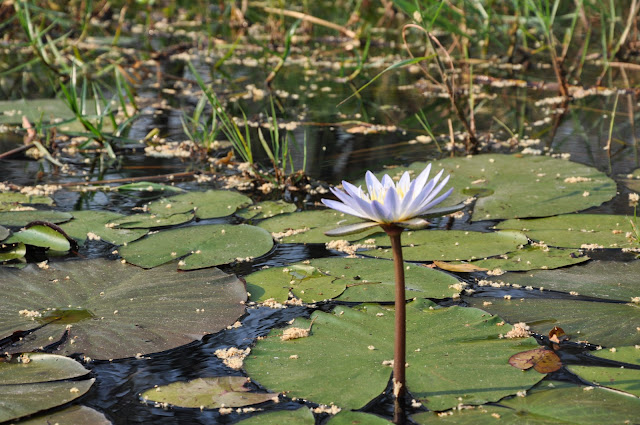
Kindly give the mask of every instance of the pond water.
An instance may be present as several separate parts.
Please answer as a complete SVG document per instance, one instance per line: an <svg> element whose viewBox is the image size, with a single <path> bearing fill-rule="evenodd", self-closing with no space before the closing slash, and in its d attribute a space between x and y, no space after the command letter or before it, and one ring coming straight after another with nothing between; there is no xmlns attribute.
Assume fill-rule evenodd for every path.
<svg viewBox="0 0 640 425"><path fill-rule="evenodd" d="M267 123L273 96L279 123L286 123L298 145L291 155L295 171L304 168L314 188L360 179L365 170L380 171L388 167L465 155L459 135L460 127L448 104L413 66L389 72L342 105L337 105L368 80L343 81L346 60L340 39L320 38L305 46L294 46L288 63L274 80L270 93L263 82L273 64L244 44L219 71L210 66L217 60L204 49L189 54L196 70L228 101L231 114L241 118L240 107L250 123ZM473 84L466 82L475 95L475 127L484 140L481 154L554 155L596 169L615 180L617 193L611 200L586 209L586 213L632 216L627 196L637 190L625 186L629 175L640 166L638 155L638 102L633 90L601 91L581 97L577 94L590 88L599 70L586 67L580 87L575 87L576 98L562 106L551 88L519 87L512 81L554 83L552 72L543 66L528 71L480 65L474 69ZM64 186L51 195L57 211L108 211L128 215L164 194L157 192L125 193L81 188L96 180L102 185L138 180L147 181L161 175L176 174L176 179L158 179L191 192L223 187L227 178L238 173L237 168L222 166L212 172L205 162L193 158L153 157L145 154L145 136L155 129L165 141L185 141L182 120L192 112L199 99L195 77L182 57L166 54L139 72L144 81L136 89L141 112L116 150L117 159L109 159L105 154L59 152L59 156L68 167L62 172L46 162L18 154L0 160L0 182L21 186L44 184ZM113 424L235 423L256 413L221 413L219 409L165 408L141 401L140 393L154 387L206 376L246 376L246 372L229 368L213 352L227 347L252 348L259 338L299 317L308 318L315 310L330 311L337 305L356 305L338 301L328 301L312 306L290 306L285 309L251 305L240 319L242 326L205 336L202 340L138 358L90 361L86 364L96 381L88 393L76 402L103 412ZM509 323L525 322L542 335L559 325L569 333L596 324L589 307L613 304L627 307L628 299L596 291L567 289L548 283L531 284L538 290L527 289L530 284L488 285L486 272L448 272L469 286L459 297L432 298L439 306L477 307L501 316ZM323 243L277 243L269 253L249 261L220 265L223 271L243 278L266 267L282 267L305 260L346 256L343 252L326 248ZM609 312L603 306L604 328L591 333L593 346L567 346L562 356L563 365L603 365L584 354L597 346L640 345L640 332L621 334L618 339L601 339L624 318L624 310ZM77 252L55 258L40 252L28 257L30 261L49 260L51 264L100 258L120 259L114 245L101 241L88 241ZM301 209L317 210L321 195L292 188L265 193L255 190L248 192L255 201L283 198ZM503 219L472 219L469 211L463 218L435 220L430 229L491 232ZM637 262L636 253L603 247L587 251L592 263L609 264L612 269ZM367 71L370 78L398 59L403 59L401 50L381 41L369 55L379 61ZM293 410L304 404L316 408L316 402L282 396L279 402L260 405L265 411ZM382 395L363 410L392 418L392 402ZM8 131L0 133L0 153L22 145L23 135ZM582 384L590 382L564 368L544 379ZM243 221L236 216L188 221L177 228ZM423 110L437 139L426 142L425 133L413 115ZM208 172L215 180L196 183L192 175L181 178L179 173ZM512 299L534 304L527 311L500 305ZM257 161L268 165L267 157L257 142L257 132L252 130ZM637 301L627 327L639 329ZM628 72L629 87L636 87L640 74ZM453 120L456 144L452 149L448 119ZM159 37L155 49L159 51L173 44ZM211 157L223 158L229 148L210 152ZM249 387L260 392L269 390L253 380ZM315 423L324 423L330 415L319 413ZM620 74L613 70L609 80L612 87ZM542 345L549 345L548 337L538 337ZM548 307L554 314L535 314ZM582 340L580 334L572 334L572 340ZM45 88L37 97L49 96ZM171 318L171 310L162 313Z"/></svg>

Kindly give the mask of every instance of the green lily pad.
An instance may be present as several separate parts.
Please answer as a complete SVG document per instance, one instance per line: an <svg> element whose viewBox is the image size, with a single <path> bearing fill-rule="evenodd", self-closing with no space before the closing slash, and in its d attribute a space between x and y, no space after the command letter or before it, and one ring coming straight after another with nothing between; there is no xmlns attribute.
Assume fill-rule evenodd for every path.
<svg viewBox="0 0 640 425"><path fill-rule="evenodd" d="M327 405L333 403L343 408L357 409L363 406L383 391L390 377L391 369L382 362L393 359L394 311L375 305L367 305L360 311L341 306L336 307L332 313L315 312L312 316L313 322L297 318L292 327L311 328L310 337L282 340L283 329L272 330L268 337L257 342L250 355L245 361L245 367L250 377L270 390L287 391L290 397L299 397ZM508 364L509 356L537 345L532 338L516 340L499 339L497 334L510 330L510 326L496 326L503 321L478 309L458 307L439 308L429 301L419 300L407 305L407 386L412 395L430 409L443 410L460 404L482 404L528 388L540 380L544 375L517 370Z"/></svg>
<svg viewBox="0 0 640 425"><path fill-rule="evenodd" d="M381 231L380 227L375 227L371 230L359 234L336 237L329 237L324 235L325 231L333 230L338 227L361 222L364 220L356 217L343 214L333 210L327 209L323 210L305 211L279 215L261 222L258 226L265 229L273 234L275 238L284 243L326 243L336 239L344 239L349 241L353 241Z"/></svg>
<svg viewBox="0 0 640 425"><path fill-rule="evenodd" d="M574 341L584 341L605 346L615 346L640 344L640 332L636 331L640 323L640 306L633 304L606 303L557 299L517 299L508 300L500 298L470 298L466 300L471 306L482 308L490 313L499 315L510 323L525 322L530 326L532 331L546 335L555 326L561 327Z"/></svg>
<svg viewBox="0 0 640 425"><path fill-rule="evenodd" d="M550 271L537 271L530 273L509 273L490 280L500 280L525 287L530 286L537 288L541 287L569 293L576 292L582 295L611 300L630 302L635 298L640 302L640 288L638 284L638 277L640 273L640 261L636 260L627 263L621 262L593 261L587 264L575 267Z"/></svg>
<svg viewBox="0 0 640 425"><path fill-rule="evenodd" d="M152 182L147 182L144 181L140 182L136 182L122 185L111 188L120 192L137 192L141 191L146 192L184 192L184 189L174 186Z"/></svg>
<svg viewBox="0 0 640 425"><path fill-rule="evenodd" d="M182 213L169 215L151 214L135 214L128 216L124 216L113 220L109 223L120 229L146 229L169 226L172 226L185 223L191 221L194 217L194 213L190 212Z"/></svg>
<svg viewBox="0 0 640 425"><path fill-rule="evenodd" d="M69 358L57 355L38 353L29 353L14 357L10 360L0 362L0 421L7 421L33 414L46 409L64 404L85 394L93 383L94 379L70 381L66 381L86 375L89 371L77 362Z"/></svg>
<svg viewBox="0 0 640 425"><path fill-rule="evenodd" d="M166 403L175 406L193 408L207 408L211 409L223 407L242 407L265 402L278 400L278 393L260 393L252 392L244 385L249 382L248 378L240 376L222 376L218 377L199 378L186 382L175 382L168 385L153 388L141 393L141 397L147 401Z"/></svg>
<svg viewBox="0 0 640 425"><path fill-rule="evenodd" d="M21 243L14 244L15 245L0 249L0 262L4 262L18 259L23 258L26 254L26 248L25 244ZM0 248L6 246L4 245L0 245Z"/></svg>
<svg viewBox="0 0 640 425"><path fill-rule="evenodd" d="M474 261L470 262L470 264L492 270L498 268L504 271L527 271L537 269L554 269L584 262L589 260L590 258L579 251L567 249L551 248L542 246L530 245L526 245L521 249L501 255L500 257Z"/></svg>
<svg viewBox="0 0 640 425"><path fill-rule="evenodd" d="M343 410L328 420L327 425L357 425L361 424L374 425L394 425L390 421L381 417L371 414L363 412L351 411Z"/></svg>
<svg viewBox="0 0 640 425"><path fill-rule="evenodd" d="M340 301L363 302L371 302L394 301L395 279L393 262L386 260L351 258L325 258L311 260L308 264L298 263L285 267L273 268L259 271L246 276L247 290L251 293L250 300L260 302L273 297L278 302L286 302L290 289L296 297L306 302L312 302L335 297ZM462 287L457 287L458 280L454 277L436 270L407 263L405 269L406 293L407 300L416 297L443 299L459 294Z"/></svg>
<svg viewBox="0 0 640 425"><path fill-rule="evenodd" d="M255 226L243 225L201 225L159 232L120 248L120 254L126 261L144 268L152 268L178 258L184 257L179 264L179 270L190 270L230 263L240 258L244 259L259 256L269 252L273 245L273 241L269 233Z"/></svg>
<svg viewBox="0 0 640 425"><path fill-rule="evenodd" d="M9 236L11 232L6 228L2 226L0 226L0 241L4 240L5 239Z"/></svg>
<svg viewBox="0 0 640 425"><path fill-rule="evenodd" d="M315 425L315 418L309 407L304 406L295 410L286 410L274 411L256 415L250 418L241 421L236 424L240 425L280 425L284 424L291 425Z"/></svg>
<svg viewBox="0 0 640 425"><path fill-rule="evenodd" d="M520 246L529 243L527 238L523 233L512 231L505 231L486 233L456 230L424 230L406 232L402 233L403 259L409 261L427 261L432 260L451 261L470 260L503 254L515 250ZM362 254L374 256L378 258L393 258L389 238L384 233L375 237L375 243L379 248L361 252Z"/></svg>
<svg viewBox="0 0 640 425"><path fill-rule="evenodd" d="M204 192L191 192L152 202L149 205L149 212L159 215L176 214L190 212L195 210L196 216L201 219L207 219L223 217L233 214L238 209L250 205L252 202L250 198L240 193L227 190L211 190Z"/></svg>
<svg viewBox="0 0 640 425"><path fill-rule="evenodd" d="M268 218L281 214L293 212L297 209L296 205L292 203L288 203L281 200L276 201L264 201L240 210L235 214L246 219L254 219L252 220Z"/></svg>
<svg viewBox="0 0 640 425"><path fill-rule="evenodd" d="M439 415L435 412L425 412L411 416L415 422L422 425L442 424L469 425L520 424L535 425L579 425L588 424L593 425L635 423L640 406L640 400L600 388L595 388L590 390L564 382L546 381L531 391L524 397L515 397L499 402L503 407L495 405L488 405L458 410L452 410L450 415Z"/></svg>
<svg viewBox="0 0 640 425"><path fill-rule="evenodd" d="M84 244L90 233L107 242L117 245L121 245L138 239L147 234L148 231L144 229L117 229L107 225L108 223L119 218L124 217L120 214L107 211L73 211L73 220L63 224L60 226L68 235L76 240L81 244Z"/></svg>
<svg viewBox="0 0 640 425"><path fill-rule="evenodd" d="M621 367L603 367L581 366L568 366L569 370L586 380L594 382L599 385L626 392L634 395L640 398L640 370ZM635 347L616 347L615 351L603 350L592 353L594 356L626 363L634 364L640 366L640 349Z"/></svg>
<svg viewBox="0 0 640 425"><path fill-rule="evenodd" d="M530 238L537 241L542 241L548 245L559 247L578 248L584 247L601 248L614 248L637 247L637 243L625 235L632 230L628 217L616 215L584 214L571 214L552 217L527 220L508 220L499 224L495 228L521 230Z"/></svg>
<svg viewBox="0 0 640 425"><path fill-rule="evenodd" d="M46 248L56 251L65 252L71 249L71 244L68 238L62 233L57 230L45 225L37 224L15 233L5 240L4 243L8 244L13 243L24 243L25 245L29 245Z"/></svg>
<svg viewBox="0 0 640 425"><path fill-rule="evenodd" d="M58 341L70 323L69 337L58 349L61 354L83 353L92 358L110 359L161 351L191 342L211 332L216 332L235 322L244 312L245 288L242 281L217 269L188 272L176 272L172 264L149 271L115 261L99 260L52 263L48 269L41 269L32 264L21 270L0 268L0 336L9 335L16 330L34 329L41 324L48 323L6 350L10 352L27 351Z"/></svg>
<svg viewBox="0 0 640 425"><path fill-rule="evenodd" d="M54 223L56 224L65 222L73 218L71 214L66 212L45 210L32 210L30 211L12 211L0 212L0 224L7 226L25 226L34 221L40 221Z"/></svg>
<svg viewBox="0 0 640 425"><path fill-rule="evenodd" d="M433 163L434 171L444 168L446 174L450 173L451 177L448 187L455 187L454 191L447 203L455 204L467 198L463 191L482 189L490 195L479 198L474 209L473 220L540 217L578 211L599 205L613 198L616 194L616 185L613 180L594 168L568 161L544 156L529 156L489 154L469 157L444 159ZM414 163L408 168L418 173L424 169L427 163Z"/></svg>
<svg viewBox="0 0 640 425"><path fill-rule="evenodd" d="M110 425L112 423L103 414L95 410L85 406L80 406L76 405L54 413L41 415L36 417L19 422L19 425L40 425L63 424Z"/></svg>
<svg viewBox="0 0 640 425"><path fill-rule="evenodd" d="M0 204L36 204L53 205L53 199L47 196L33 196L21 193L15 192L0 192Z"/></svg>

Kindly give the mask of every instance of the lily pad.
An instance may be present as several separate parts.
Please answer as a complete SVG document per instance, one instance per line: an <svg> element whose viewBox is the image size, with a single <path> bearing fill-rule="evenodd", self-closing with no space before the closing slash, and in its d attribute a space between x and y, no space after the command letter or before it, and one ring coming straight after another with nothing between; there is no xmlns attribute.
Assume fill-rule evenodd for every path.
<svg viewBox="0 0 640 425"><path fill-rule="evenodd" d="M5 350L10 352L27 351L58 341L71 323L68 337L57 351L62 354L83 353L92 358L110 359L161 351L191 342L211 332L216 332L235 322L244 313L245 287L240 280L217 269L178 273L169 265L152 270L144 270L115 261L100 260L55 263L47 269L41 269L32 264L21 271L0 267L0 336L9 335L16 330L34 329L42 324L47 324Z"/></svg>
<svg viewBox="0 0 640 425"><path fill-rule="evenodd" d="M175 382L171 384L150 389L142 393L141 397L145 400L154 402L165 403L175 406L193 408L207 408L211 409L223 407L242 407L265 402L278 400L278 393L260 393L252 392L244 385L249 382L248 378L240 376L222 376L218 377L199 378L186 382Z"/></svg>
<svg viewBox="0 0 640 425"><path fill-rule="evenodd" d="M282 339L283 329L272 330L268 337L257 342L244 364L249 376L267 388L279 391L287 391L289 396L303 398L322 404L335 404L341 407L355 409L362 407L383 391L389 379L391 368L382 363L393 358L394 310L368 304L360 311L341 306L336 307L332 313L315 312L310 320L297 319L292 326L307 329L311 326L311 336L294 339ZM528 388L540 380L544 375L517 370L508 364L509 357L517 352L537 346L532 338L516 340L499 339L497 334L510 330L510 326L496 326L503 321L478 309L458 307L440 308L428 301L418 299L407 306L407 383L409 392L430 409L443 410L460 404L482 404Z"/></svg>
<svg viewBox="0 0 640 425"><path fill-rule="evenodd" d="M29 419L20 422L19 425L41 425L64 424L109 425L112 423L101 413L95 410L85 406L80 406L76 405L57 412L49 414L45 414Z"/></svg>
<svg viewBox="0 0 640 425"><path fill-rule="evenodd" d="M298 263L285 267L274 268L258 271L246 277L247 289L251 294L251 301L262 302L269 298L273 298L280 302L286 302L290 289L296 297L306 302L312 302L335 297L340 301L363 302L371 302L394 301L395 279L393 262L386 260L351 258L325 258L311 260L308 264ZM405 269L406 295L407 299L417 297L443 299L459 294L462 287L455 286L459 282L455 277L429 268L407 263Z"/></svg>
<svg viewBox="0 0 640 425"><path fill-rule="evenodd" d="M350 224L359 223L364 220L353 216L346 215L330 209L323 210L305 211L279 215L259 223L259 227L263 228L272 233L276 239L284 243L326 243L336 239L344 239L349 241L353 241L381 231L380 227L375 227L371 230L353 235L341 236L340 238L325 236L324 232L343 226Z"/></svg>
<svg viewBox="0 0 640 425"><path fill-rule="evenodd" d="M22 244L46 248L56 251L65 252L71 249L71 244L66 235L55 229L45 225L37 224L15 233L5 240L4 243L8 244L13 243L24 243Z"/></svg>
<svg viewBox="0 0 640 425"><path fill-rule="evenodd" d="M424 230L406 232L402 233L403 259L409 261L427 261L431 260L450 261L470 260L503 254L515 250L520 246L528 243L528 239L523 233L512 231L505 231L486 233L456 230ZM393 258L388 236L383 234L375 237L375 243L379 248L365 251L361 254L374 256L378 258Z"/></svg>
<svg viewBox="0 0 640 425"><path fill-rule="evenodd" d="M578 294L610 300L630 302L634 299L640 301L640 287L637 282L640 274L640 261L636 260L627 263L623 262L593 261L587 264L575 267L550 271L537 271L530 273L510 273L490 280L501 280L513 284L524 286L542 287L549 289L566 292L577 292Z"/></svg>
<svg viewBox="0 0 640 425"><path fill-rule="evenodd" d="M61 119L66 120L75 118L74 113L62 99L54 98L49 99L25 99L5 101L0 101L0 124L18 125L22 123L22 117L26 116L32 124L40 121L47 122ZM90 114L96 112L96 104L94 100L87 99L85 103L85 110ZM73 130L81 130L84 128L77 122ZM70 125L66 124L62 127Z"/></svg>
<svg viewBox="0 0 640 425"><path fill-rule="evenodd" d="M640 306L633 304L625 304L568 300L562 299L531 299L508 300L500 298L470 298L466 300L471 306L480 307L493 314L498 314L510 323L525 322L530 326L532 331L546 335L553 326L560 326L573 341L586 340L591 343L607 346L615 346L640 344L640 332L636 331L640 323Z"/></svg>
<svg viewBox="0 0 640 425"><path fill-rule="evenodd" d="M68 235L78 241L79 243L84 244L89 234L93 234L92 237L96 236L105 241L117 245L121 245L132 241L138 239L147 234L147 230L141 229L117 229L107 225L110 221L123 217L121 214L107 211L73 211L73 220L60 226Z"/></svg>
<svg viewBox="0 0 640 425"><path fill-rule="evenodd" d="M172 226L185 223L190 221L194 218L194 214L190 211L185 213L181 213L168 215L152 214L136 214L128 216L122 216L111 221L110 224L119 229L146 229L169 226Z"/></svg>
<svg viewBox="0 0 640 425"><path fill-rule="evenodd" d="M634 395L640 398L640 370L626 367L602 367L580 366L569 366L569 370L586 380L591 381L599 385L626 392ZM599 357L615 361L634 364L640 367L640 349L633 347L616 347L614 351L608 350L603 350L592 353L595 357Z"/></svg>
<svg viewBox="0 0 640 425"><path fill-rule="evenodd" d="M416 423L424 425L440 424L473 425L517 424L538 425L554 425L558 424L575 425L591 424L590 425L634 423L637 419L637 413L640 409L640 399L630 397L601 388L595 388L590 390L564 382L547 381L535 388L524 397L516 397L501 401L499 405L490 405L458 410L452 410L450 415L439 415L435 412L425 412L411 416Z"/></svg>
<svg viewBox="0 0 640 425"><path fill-rule="evenodd" d="M326 425L365 425L394 425L390 421L381 417L371 414L363 412L351 411L343 410L331 418L330 418Z"/></svg>
<svg viewBox="0 0 640 425"><path fill-rule="evenodd" d="M591 259L580 251L568 249L551 248L543 246L529 245L525 245L524 247L515 251L507 253L495 258L474 261L469 264L492 270L498 268L504 271L527 271L537 269L554 269L584 262Z"/></svg>
<svg viewBox="0 0 640 425"><path fill-rule="evenodd" d="M53 205L53 199L47 196L39 196L33 195L33 196L21 193L15 192L0 192L0 204L36 204Z"/></svg>
<svg viewBox="0 0 640 425"><path fill-rule="evenodd" d="M495 228L521 230L530 238L537 241L543 241L548 245L559 247L578 248L614 248L637 247L637 243L625 235L632 230L628 217L616 215L584 214L572 214L529 220L508 220L499 224Z"/></svg>
<svg viewBox="0 0 640 425"><path fill-rule="evenodd" d="M66 212L46 210L33 210L29 211L12 211L0 212L0 224L7 226L24 226L34 221L40 221L58 224L68 221L74 217L71 214Z"/></svg>
<svg viewBox="0 0 640 425"><path fill-rule="evenodd" d="M7 421L33 414L46 409L64 404L85 394L93 383L95 379L68 381L67 380L87 375L89 371L77 362L69 358L57 355L38 353L28 353L13 357L10 361L0 361L0 421Z"/></svg>
<svg viewBox="0 0 640 425"><path fill-rule="evenodd" d="M23 258L26 254L26 247L24 243L17 243L17 244L5 247L7 245L0 245L0 262L4 262L18 259Z"/></svg>
<svg viewBox="0 0 640 425"><path fill-rule="evenodd" d="M255 226L243 225L201 225L159 232L120 248L120 254L126 261L144 268L151 268L184 256L179 265L180 270L189 270L226 264L241 258L257 257L270 251L274 243L268 232Z"/></svg>
<svg viewBox="0 0 640 425"><path fill-rule="evenodd" d="M281 214L293 212L297 209L296 205L292 203L288 203L281 200L276 201L264 201L240 210L235 214L246 219L252 219L252 220L268 218Z"/></svg>
<svg viewBox="0 0 640 425"><path fill-rule="evenodd" d="M296 410L284 410L269 412L257 415L239 422L236 424L241 425L280 425L284 424L291 425L315 425L315 418L312 412L306 405Z"/></svg>
<svg viewBox="0 0 640 425"><path fill-rule="evenodd" d="M149 212L159 215L176 214L190 212L195 210L196 216L201 219L207 219L223 217L233 214L238 209L250 205L252 202L250 198L240 193L227 190L212 190L204 192L191 192L152 202L149 205Z"/></svg>
<svg viewBox="0 0 640 425"><path fill-rule="evenodd" d="M141 182L136 182L122 185L111 188L120 192L137 192L141 191L146 192L184 192L184 190L178 187L154 182L143 181Z"/></svg>
<svg viewBox="0 0 640 425"><path fill-rule="evenodd" d="M452 175L449 186L456 188L447 203L457 203L466 198L464 191L481 189L489 194L479 198L474 209L473 220L533 217L542 217L578 211L599 205L613 198L616 194L616 183L597 169L569 161L543 156L530 156L489 154L470 157L444 159L433 163L434 171L443 168ZM409 168L417 172L422 171L426 163L413 163Z"/></svg>

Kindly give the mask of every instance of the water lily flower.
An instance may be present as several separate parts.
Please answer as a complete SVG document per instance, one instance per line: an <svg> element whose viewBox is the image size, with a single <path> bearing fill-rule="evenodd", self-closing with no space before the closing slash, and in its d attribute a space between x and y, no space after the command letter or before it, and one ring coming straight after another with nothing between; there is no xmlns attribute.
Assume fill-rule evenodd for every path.
<svg viewBox="0 0 640 425"><path fill-rule="evenodd" d="M381 181L369 170L366 174L365 179L367 187L367 192L346 181L341 182L345 191L331 188L332 193L341 201L321 199L325 205L335 210L368 220L364 222L338 228L324 233L330 236L339 236L357 233L378 225L388 226L393 225L404 228L417 229L425 228L430 223L421 217L442 216L462 209L465 205L459 204L451 207L433 208L448 197L452 193L453 187L438 196L449 181L449 175L440 181L444 171L443 169L429 181L430 163L413 182L408 172L404 173L396 184L389 175L384 175Z"/></svg>

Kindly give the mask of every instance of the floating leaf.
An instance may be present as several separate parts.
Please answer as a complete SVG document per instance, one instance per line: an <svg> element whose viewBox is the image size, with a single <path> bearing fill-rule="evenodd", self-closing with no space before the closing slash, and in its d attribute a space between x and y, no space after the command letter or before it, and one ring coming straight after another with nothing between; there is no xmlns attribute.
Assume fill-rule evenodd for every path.
<svg viewBox="0 0 640 425"><path fill-rule="evenodd" d="M190 221L194 218L194 214L191 211L186 213L182 213L169 215L143 214L135 214L128 216L124 216L110 221L110 224L119 229L146 229L169 226L172 226L185 223Z"/></svg>
<svg viewBox="0 0 640 425"><path fill-rule="evenodd" d="M438 260L442 261L469 260L502 254L515 250L520 246L528 243L527 237L520 232L506 231L487 233L453 230L422 230L402 233L403 258L408 261L419 261ZM374 256L380 258L392 258L389 237L383 234L375 237L375 244L381 248L363 251L362 254Z"/></svg>
<svg viewBox="0 0 640 425"><path fill-rule="evenodd" d="M244 385L249 382L248 378L240 376L222 376L216 377L199 378L186 382L175 382L171 384L150 389L142 393L141 397L145 400L173 405L181 407L198 408L242 407L265 402L278 400L278 394L272 393L260 393L252 392Z"/></svg>
<svg viewBox="0 0 640 425"><path fill-rule="evenodd" d="M454 272L462 272L467 273L479 271L487 271L488 269L480 267L476 265L469 263L449 263L441 261L433 261L434 265L443 270Z"/></svg>
<svg viewBox="0 0 640 425"><path fill-rule="evenodd" d="M508 229L521 230L530 238L537 241L544 241L545 244L558 247L579 248L583 247L590 248L613 248L636 247L637 243L625 235L632 230L628 217L616 215L588 214L569 214L554 217L526 220L506 220L495 227L502 229Z"/></svg>
<svg viewBox="0 0 640 425"><path fill-rule="evenodd" d="M255 272L246 277L247 289L251 294L251 301L261 302L272 297L281 303L287 300L289 291L305 302L313 302L336 297L339 301L362 302L394 301L395 297L395 275L392 261L355 258L325 258L310 260L309 264L297 263L286 267L272 268ZM460 282L454 277L432 269L406 263L405 271L406 291L407 300L416 297L443 299L459 294L461 287L454 286Z"/></svg>
<svg viewBox="0 0 640 425"><path fill-rule="evenodd" d="M640 370L627 367L604 367L582 366L568 366L569 370L586 380L594 382L599 385L626 392L634 395L640 398ZM640 369L640 351L637 347L618 347L613 350L603 350L592 353L595 357L626 363L634 364Z"/></svg>
<svg viewBox="0 0 640 425"><path fill-rule="evenodd" d="M5 239L9 236L11 232L6 228L2 226L0 226L0 241L4 240Z"/></svg>
<svg viewBox="0 0 640 425"><path fill-rule="evenodd" d="M521 370L527 370L533 367L537 371L544 374L554 372L560 369L562 365L560 358L551 350L544 347L534 349L514 354L514 355L509 358L509 364Z"/></svg>
<svg viewBox="0 0 640 425"><path fill-rule="evenodd" d="M14 243L24 243L22 244L46 248L56 251L65 252L71 249L71 244L68 237L62 232L48 225L42 224L34 224L25 229L15 233L3 242L7 244Z"/></svg>
<svg viewBox="0 0 640 425"><path fill-rule="evenodd" d="M263 413L241 421L236 424L240 425L309 425L315 425L315 418L310 409L306 406L302 406L301 408L294 410L282 410Z"/></svg>
<svg viewBox="0 0 640 425"><path fill-rule="evenodd" d="M20 271L0 267L0 336L9 335L16 330L33 329L44 323L49 323L5 350L10 352L25 351L48 345L59 340L66 330L67 324L72 324L67 340L59 347L59 354L83 353L92 358L110 359L160 351L188 343L211 332L216 332L235 322L244 312L246 293L243 282L233 276L214 269L191 272L175 272L172 264L149 271L121 263L102 259L96 260L66 262L53 264L45 271L32 264Z"/></svg>
<svg viewBox="0 0 640 425"><path fill-rule="evenodd" d="M141 229L117 229L107 225L108 223L119 218L124 217L120 214L107 211L73 211L73 220L60 226L68 235L83 244L84 244L90 233L107 242L117 245L121 245L138 239L147 234L147 230Z"/></svg>
<svg viewBox="0 0 640 425"><path fill-rule="evenodd" d="M240 210L235 214L246 219L254 219L252 220L268 218L281 214L293 212L297 209L296 205L292 203L288 203L281 200L276 201L264 201Z"/></svg>
<svg viewBox="0 0 640 425"><path fill-rule="evenodd" d="M244 195L237 192L226 190L211 190L204 192L191 192L152 202L149 205L149 213L161 215L174 214L190 212L195 210L196 216L201 219L208 219L228 216L234 213L237 209L242 208L252 203L251 199Z"/></svg>
<svg viewBox="0 0 640 425"><path fill-rule="evenodd" d="M560 326L576 340L586 341L605 346L614 346L640 344L640 333L636 329L640 321L640 306L629 304L606 303L560 299L535 299L531 298L506 300L501 298L468 298L467 300L471 306L480 307L489 312L499 315L509 322L526 322L533 332L545 334L551 326Z"/></svg>
<svg viewBox="0 0 640 425"><path fill-rule="evenodd" d="M109 425L112 423L101 413L95 410L85 406L80 406L76 405L54 413L41 415L33 418L21 421L18 425L41 425L64 424Z"/></svg>
<svg viewBox="0 0 640 425"><path fill-rule="evenodd" d="M370 413L343 410L331 418L330 418L326 425L392 425L392 422L388 420Z"/></svg>
<svg viewBox="0 0 640 425"><path fill-rule="evenodd" d="M89 371L73 359L57 355L38 353L27 353L7 361L0 361L0 421L2 422L33 414L46 409L64 404L85 394L93 383L95 379L68 381L67 380L87 375Z"/></svg>
<svg viewBox="0 0 640 425"><path fill-rule="evenodd" d="M256 257L269 252L273 245L273 241L270 235L264 230L254 226L244 225L200 225L159 232L120 248L120 255L129 262L144 268L152 268L178 258L186 256L179 265L180 270L190 270L230 263L238 258Z"/></svg>
<svg viewBox="0 0 640 425"><path fill-rule="evenodd" d="M30 211L14 211L0 212L0 224L7 226L25 226L29 223L35 221L40 221L58 224L69 220L73 217L70 213L58 211L38 210L32 210Z"/></svg>
<svg viewBox="0 0 640 425"><path fill-rule="evenodd" d="M370 304L360 311L341 306L336 307L332 313L315 312L312 316L313 323L309 337L283 341L279 336L284 332L280 329L272 330L269 337L258 341L245 361L245 367L250 377L269 389L288 392L288 396L305 398L317 403L328 404L332 402L343 408L360 408L382 392L387 384L392 369L382 363L393 358L394 320L393 310ZM482 404L528 388L544 376L538 374L524 373L507 364L508 358L516 352L537 346L532 338L515 340L498 338L498 334L510 330L510 326L496 326L503 321L478 309L458 307L439 308L430 302L418 299L407 306L407 385L410 393L430 409L441 410L463 404ZM310 320L296 319L294 327L309 328Z"/></svg>
<svg viewBox="0 0 640 425"><path fill-rule="evenodd" d="M438 412L428 412L417 414L411 417L416 423L424 425L448 424L466 425L526 424L531 425L555 425L559 424L574 425L593 425L634 423L640 410L640 399L598 388L587 391L585 388L564 382L552 381L544 381L523 397L515 397L500 401L500 405L488 405L451 411L450 415L438 415Z"/></svg>
<svg viewBox="0 0 640 425"><path fill-rule="evenodd" d="M569 293L573 292L582 295L600 298L607 300L616 300L629 302L636 297L640 297L640 288L638 284L638 276L640 276L640 261L625 262L611 261L592 261L587 264L574 267L547 271L543 270L526 273L509 273L489 280L500 280L511 284L515 284L525 287L529 286L554 290Z"/></svg>
<svg viewBox="0 0 640 425"><path fill-rule="evenodd" d="M263 228L272 233L274 237L284 243L325 243L337 239L344 239L349 241L353 241L381 231L380 227L375 227L371 231L340 237L333 237L325 236L323 232L335 229L335 228L361 222L364 221L356 217L343 214L330 209L323 210L305 211L279 215L259 223L259 227Z"/></svg>
<svg viewBox="0 0 640 425"><path fill-rule="evenodd" d="M0 192L0 204L36 204L53 205L53 199L47 196L28 195L26 194L15 192Z"/></svg>
<svg viewBox="0 0 640 425"><path fill-rule="evenodd" d="M5 248L0 249L0 262L4 262L22 258L26 255L26 247L24 243L17 243L17 244L9 246ZM5 246L4 244L0 246Z"/></svg>
<svg viewBox="0 0 640 425"><path fill-rule="evenodd" d="M140 182L136 182L122 185L111 188L120 192L131 192L135 191L154 192L160 191L165 192L184 192L184 189L174 186L152 182L147 182L144 181Z"/></svg>
<svg viewBox="0 0 640 425"><path fill-rule="evenodd" d="M580 251L568 249L551 248L544 246L526 245L515 251L509 252L498 257L474 261L469 264L493 270L498 268L504 271L527 271L537 269L553 269L581 263L591 259Z"/></svg>

